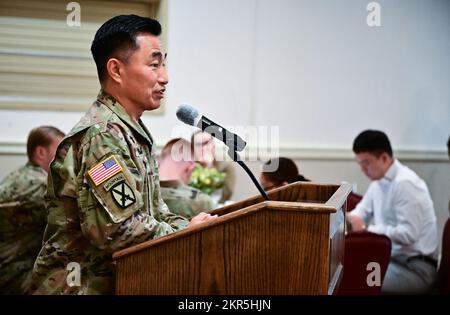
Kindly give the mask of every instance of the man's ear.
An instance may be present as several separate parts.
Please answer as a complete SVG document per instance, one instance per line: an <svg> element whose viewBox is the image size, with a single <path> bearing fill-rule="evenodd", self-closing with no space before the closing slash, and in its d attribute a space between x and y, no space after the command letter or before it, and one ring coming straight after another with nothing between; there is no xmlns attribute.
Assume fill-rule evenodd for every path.
<svg viewBox="0 0 450 315"><path fill-rule="evenodd" d="M43 159L46 153L45 150L46 149L42 146L36 146L34 153L34 157L35 161L39 161Z"/></svg>
<svg viewBox="0 0 450 315"><path fill-rule="evenodd" d="M123 64L121 61L115 58L110 58L107 63L106 67L109 77L114 81L118 83L122 83L122 76L121 78Z"/></svg>
<svg viewBox="0 0 450 315"><path fill-rule="evenodd" d="M388 161L389 161L390 157L388 153L384 152L381 154L381 158L384 164L385 163Z"/></svg>

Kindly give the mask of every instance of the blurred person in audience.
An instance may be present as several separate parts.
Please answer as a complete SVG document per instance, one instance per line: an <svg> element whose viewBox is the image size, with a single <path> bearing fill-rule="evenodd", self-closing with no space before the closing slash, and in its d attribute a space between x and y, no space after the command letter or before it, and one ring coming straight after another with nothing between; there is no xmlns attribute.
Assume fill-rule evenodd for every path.
<svg viewBox="0 0 450 315"><path fill-rule="evenodd" d="M282 157L274 158L269 160L263 164L261 174L259 180L263 189L267 191L276 188L284 186L297 181L309 182L310 180L305 178L303 175L299 174L298 168L294 161L288 158Z"/></svg>
<svg viewBox="0 0 450 315"><path fill-rule="evenodd" d="M429 292L436 275L438 250L438 241L436 219L434 208L426 183L413 171L399 162L394 156L389 139L385 133L375 130L365 130L358 135L354 141L353 148L357 162L366 176L372 180L370 185L362 200L353 211L347 214L347 220L351 225L353 231L367 231L388 236L392 242L392 248L391 257L382 287L382 292L400 294L417 294Z"/></svg>
<svg viewBox="0 0 450 315"><path fill-rule="evenodd" d="M161 24L154 19L132 15L120 15L107 20L97 31L91 46L91 51L96 65L101 88L97 97L84 116L72 129L59 146L67 153L55 158L50 167L48 193L49 202L47 207L49 214L42 248L34 265L31 291L35 294L112 294L115 290L112 253L121 249L169 234L214 218L206 213L199 214L190 221L183 217L171 213L161 198L158 171L153 138L141 119L142 113L159 108L169 80L165 67L165 54L160 42Z"/></svg>
<svg viewBox="0 0 450 315"><path fill-rule="evenodd" d="M42 239L47 220L47 213L44 198L47 187L47 174L49 166L55 155L58 146L64 136L63 132L53 126L42 126L34 129L29 133L27 141L27 153L28 159L27 163L11 173L0 183L0 294L26 294L31 283L31 274L35 260L41 247Z"/></svg>
<svg viewBox="0 0 450 315"><path fill-rule="evenodd" d="M215 148L214 139L209 133L199 130L192 135L191 140L194 152L194 157L195 161L201 165L206 168L214 168L220 173L225 173L224 184L221 197L219 198L218 202L222 204L226 201L230 199L233 193L236 179L234 167L232 162L222 161L217 161L215 157Z"/></svg>
<svg viewBox="0 0 450 315"><path fill-rule="evenodd" d="M185 217L190 218L201 212L208 212L214 208L214 204L210 196L193 187L188 186L189 179L195 167L195 163L193 159L191 142L181 138L176 138L169 141L162 150L159 159L159 170L161 190L161 196L171 212Z"/></svg>

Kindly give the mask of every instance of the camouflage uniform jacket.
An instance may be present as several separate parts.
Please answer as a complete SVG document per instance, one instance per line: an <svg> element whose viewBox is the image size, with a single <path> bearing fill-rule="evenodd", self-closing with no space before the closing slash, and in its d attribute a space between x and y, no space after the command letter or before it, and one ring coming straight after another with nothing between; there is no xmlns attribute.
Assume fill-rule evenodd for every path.
<svg viewBox="0 0 450 315"><path fill-rule="evenodd" d="M123 248L174 232L187 226L188 222L185 218L171 214L161 198L157 165L153 148L153 139L141 121L137 123L131 119L124 108L111 96L101 90L97 98L87 113L60 144L60 149L66 152L56 157L50 168L48 193L48 222L44 237L44 243L34 266L32 290L37 294L114 294L114 277L112 259L112 253ZM73 274L77 269L74 262L80 270L79 277Z"/></svg>
<svg viewBox="0 0 450 315"><path fill-rule="evenodd" d="M172 212L178 214L187 218L191 218L201 212L207 212L213 209L214 205L212 200L208 195L197 189L189 186L180 181L172 180L170 181L161 181L161 194L164 201Z"/></svg>
<svg viewBox="0 0 450 315"><path fill-rule="evenodd" d="M0 184L0 294L23 294L27 292L30 286L31 274L34 262L38 253L41 248L41 244L46 222L47 213L45 207L44 197L47 185L47 173L41 167L28 163L7 176Z"/></svg>

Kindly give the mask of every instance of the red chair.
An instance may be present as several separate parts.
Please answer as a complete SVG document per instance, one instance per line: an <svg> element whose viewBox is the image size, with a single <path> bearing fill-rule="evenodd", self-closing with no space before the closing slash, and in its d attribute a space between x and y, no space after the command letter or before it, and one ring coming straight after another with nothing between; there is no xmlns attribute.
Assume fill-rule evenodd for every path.
<svg viewBox="0 0 450 315"><path fill-rule="evenodd" d="M438 293L443 294L450 294L450 218L448 218L444 228L443 235L442 243L441 260L438 271L437 280L437 285Z"/></svg>
<svg viewBox="0 0 450 315"><path fill-rule="evenodd" d="M347 211L352 211L361 200L363 196L356 194L352 192L351 191L347 198Z"/></svg>
<svg viewBox="0 0 450 315"><path fill-rule="evenodd" d="M391 240L386 236L368 232L350 232L345 237L344 266L343 277L337 292L338 295L377 295L381 293L381 288L390 258L391 250ZM369 286L367 279L373 270L369 264L373 262L378 263L380 268L380 286Z"/></svg>

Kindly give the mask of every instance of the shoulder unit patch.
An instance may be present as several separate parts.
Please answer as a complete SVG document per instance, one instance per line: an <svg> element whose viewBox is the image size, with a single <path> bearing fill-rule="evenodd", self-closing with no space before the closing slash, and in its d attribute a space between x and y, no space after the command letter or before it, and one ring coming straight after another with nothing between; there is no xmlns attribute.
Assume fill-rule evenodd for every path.
<svg viewBox="0 0 450 315"><path fill-rule="evenodd" d="M126 208L136 202L136 199L134 193L128 184L124 182L120 182L111 188L111 190L112 196L115 202L122 208Z"/></svg>

